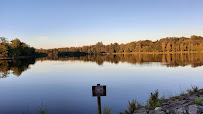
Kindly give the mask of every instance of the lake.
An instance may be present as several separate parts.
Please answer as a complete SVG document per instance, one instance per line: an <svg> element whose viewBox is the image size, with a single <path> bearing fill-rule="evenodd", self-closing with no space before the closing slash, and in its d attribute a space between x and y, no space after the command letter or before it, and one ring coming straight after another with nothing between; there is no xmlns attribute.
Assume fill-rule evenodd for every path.
<svg viewBox="0 0 203 114"><path fill-rule="evenodd" d="M101 97L102 111L104 106L108 106L112 108L113 113L118 113L124 111L127 107L128 101L135 99L141 103L145 104L151 93L158 89L160 94L160 97L165 96L166 98L184 92L193 85L203 88L203 53L190 53L184 54L134 54L112 55L94 55L71 57L62 57L48 58L48 57L33 59L0 61L0 88L1 92L0 103L0 113L21 114L25 112L30 114L35 113L39 110L42 104L47 107L49 114L95 114L97 111L97 98L92 96L92 86L99 84L107 86L107 96Z"/></svg>

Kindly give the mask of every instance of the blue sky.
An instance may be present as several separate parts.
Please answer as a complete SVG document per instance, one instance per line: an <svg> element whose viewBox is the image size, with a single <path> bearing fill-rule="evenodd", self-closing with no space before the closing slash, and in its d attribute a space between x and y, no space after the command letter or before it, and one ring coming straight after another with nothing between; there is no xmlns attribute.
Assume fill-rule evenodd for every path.
<svg viewBox="0 0 203 114"><path fill-rule="evenodd" d="M61 47L80 46L94 44L99 41L101 41L105 44L114 43L114 42L123 43L134 41L149 39L150 40L155 40L166 37L179 36L177 37L184 36L188 37L192 35L198 35L203 36L203 0L0 0L0 36L4 36L10 40L17 38L37 48L50 48Z"/></svg>

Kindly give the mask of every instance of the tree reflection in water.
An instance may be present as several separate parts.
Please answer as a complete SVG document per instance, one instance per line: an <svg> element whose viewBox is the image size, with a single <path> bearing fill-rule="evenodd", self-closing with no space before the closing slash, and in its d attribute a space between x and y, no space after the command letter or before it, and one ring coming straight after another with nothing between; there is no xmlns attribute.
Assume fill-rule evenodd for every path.
<svg viewBox="0 0 203 114"><path fill-rule="evenodd" d="M29 70L29 65L30 65L35 63L35 59L20 59L18 60L1 60L0 63L0 78L4 78L8 77L8 74L12 73L17 76L19 76L23 73L22 72L27 70L28 68Z"/></svg>
<svg viewBox="0 0 203 114"><path fill-rule="evenodd" d="M203 66L203 53L179 53L177 54L124 54L106 55L90 55L86 56L68 57L59 57L51 58L49 57L37 58L36 61L43 61L47 60L60 61L69 61L69 60L73 61L77 60L81 61L88 62L90 61L95 62L99 65L103 65L104 62L108 62L117 64L117 63L121 62L125 62L133 64L140 64L154 62L159 62L168 67L172 67L181 66L191 65L193 67Z"/></svg>
<svg viewBox="0 0 203 114"><path fill-rule="evenodd" d="M203 53L182 53L178 54L125 54L105 55L93 55L81 56L73 57L75 56L67 57L46 57L34 59L13 60L1 60L0 63L0 78L7 78L9 73L13 73L14 75L19 76L23 73L22 72L27 70L28 68L29 70L29 65L36 63L34 62L37 61L47 61L45 60L54 61L75 61L77 60L87 62L92 61L90 62L95 62L99 65L103 65L104 62L108 62L112 63L117 64L120 62L126 62L132 64L141 64L145 63L158 62L162 63L162 65L169 67L173 67L190 65L194 68L203 65Z"/></svg>

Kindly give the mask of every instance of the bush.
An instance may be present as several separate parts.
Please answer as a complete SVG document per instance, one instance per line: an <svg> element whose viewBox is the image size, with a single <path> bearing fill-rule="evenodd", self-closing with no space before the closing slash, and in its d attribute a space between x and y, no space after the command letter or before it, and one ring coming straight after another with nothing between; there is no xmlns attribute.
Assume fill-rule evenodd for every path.
<svg viewBox="0 0 203 114"><path fill-rule="evenodd" d="M112 111L111 110L113 109L108 107L110 106L106 107L104 105L104 110L103 114L112 114Z"/></svg>
<svg viewBox="0 0 203 114"><path fill-rule="evenodd" d="M172 96L174 97L170 97L169 100L175 101L176 99L180 99L180 96Z"/></svg>
<svg viewBox="0 0 203 114"><path fill-rule="evenodd" d="M194 103L198 105L202 105L202 99L200 98L195 98Z"/></svg>
<svg viewBox="0 0 203 114"><path fill-rule="evenodd" d="M160 107L161 105L159 98L158 100L158 96L159 94L157 89L155 92L156 93L151 93L151 95L149 99L148 98L148 102L147 107L151 110L155 109L156 107Z"/></svg>
<svg viewBox="0 0 203 114"><path fill-rule="evenodd" d="M190 95L192 95L199 92L199 88L196 86L192 86L192 89L189 89L187 90Z"/></svg>
<svg viewBox="0 0 203 114"><path fill-rule="evenodd" d="M134 111L139 109L143 107L142 105L135 100L133 99L131 103L129 100L128 104L129 102L128 107L128 109L124 111L126 112L124 113L131 114L134 112Z"/></svg>
<svg viewBox="0 0 203 114"><path fill-rule="evenodd" d="M41 105L41 106L38 112L38 114L47 114L48 113L47 109L47 105L44 106L43 103L43 101Z"/></svg>

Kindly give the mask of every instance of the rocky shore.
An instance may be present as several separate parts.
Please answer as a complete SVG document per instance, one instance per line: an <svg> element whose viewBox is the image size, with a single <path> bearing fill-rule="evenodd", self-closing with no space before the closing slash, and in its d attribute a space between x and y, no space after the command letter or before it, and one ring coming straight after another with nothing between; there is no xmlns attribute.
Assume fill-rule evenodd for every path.
<svg viewBox="0 0 203 114"><path fill-rule="evenodd" d="M127 110L122 114L203 114L203 89L199 89L194 87L194 88L191 89L186 93L185 94L183 93L178 96L175 96L168 99L161 98L159 99L155 99L160 103L159 107L158 105L152 109L149 108L150 105L148 100L148 104L145 106L140 106L139 104L135 103L131 103L129 102L128 110ZM152 97L158 97L158 93L157 92L157 96L154 95L156 94L151 94L151 97L150 99L154 99ZM153 103L155 103L154 101Z"/></svg>

